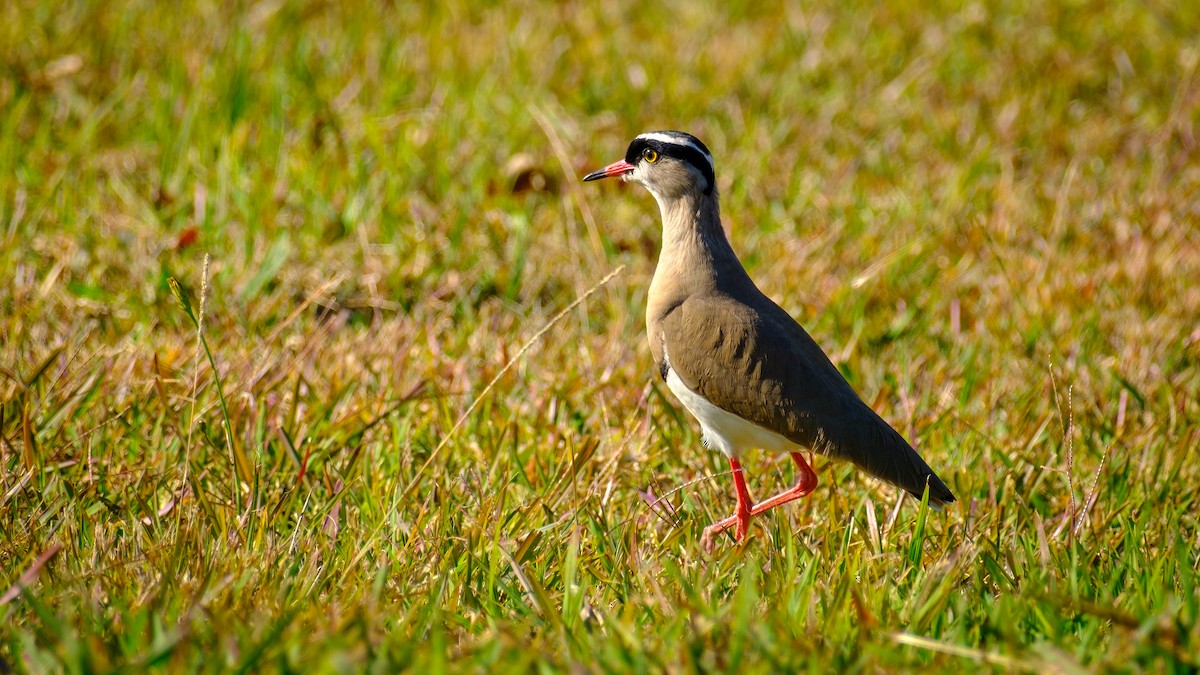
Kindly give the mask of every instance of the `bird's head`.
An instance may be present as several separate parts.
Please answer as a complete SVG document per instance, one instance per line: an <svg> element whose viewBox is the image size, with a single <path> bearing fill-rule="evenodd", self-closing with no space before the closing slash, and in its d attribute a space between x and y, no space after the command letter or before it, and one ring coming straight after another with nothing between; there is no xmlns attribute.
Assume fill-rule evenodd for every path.
<svg viewBox="0 0 1200 675"><path fill-rule="evenodd" d="M626 181L635 181L648 189L660 203L675 200L690 194L712 195L715 191L715 180L713 158L705 145L697 138L687 133L676 131L655 131L641 134L632 141L623 160L611 164L584 177L584 182L617 176Z"/></svg>

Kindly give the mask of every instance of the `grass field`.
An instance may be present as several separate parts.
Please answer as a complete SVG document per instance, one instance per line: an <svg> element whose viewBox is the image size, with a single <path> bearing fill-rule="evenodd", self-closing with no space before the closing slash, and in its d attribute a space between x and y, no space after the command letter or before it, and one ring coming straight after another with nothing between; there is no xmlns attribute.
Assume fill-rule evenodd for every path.
<svg viewBox="0 0 1200 675"><path fill-rule="evenodd" d="M1200 2L825 2L798 9L747 2L464 3L39 2L13 0L0 11L0 672L524 670L553 671L1193 671L1200 661L1200 72ZM733 511L734 489L723 458L700 447L698 428L655 377L642 318L660 234L657 207L642 189L578 183L580 175L621 157L634 134L663 127L690 130L713 149L726 224L753 278L812 333L867 401L919 448L961 500L938 514L845 466L816 458L821 485L811 498L756 519L746 544L700 548L702 528ZM747 464L752 494L765 497L794 480L787 458L753 455Z"/></svg>

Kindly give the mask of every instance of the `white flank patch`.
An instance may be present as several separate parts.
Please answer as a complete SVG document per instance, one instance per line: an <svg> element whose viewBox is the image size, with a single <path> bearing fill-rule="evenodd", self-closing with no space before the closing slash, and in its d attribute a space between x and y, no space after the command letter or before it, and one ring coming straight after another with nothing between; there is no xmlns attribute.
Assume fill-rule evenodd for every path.
<svg viewBox="0 0 1200 675"><path fill-rule="evenodd" d="M689 389L678 376L674 369L669 369L667 377L667 385L688 411L701 423L705 444L718 450L728 457L737 458L746 450L757 448L773 452L792 452L800 447L781 435L766 429L718 407L701 395Z"/></svg>

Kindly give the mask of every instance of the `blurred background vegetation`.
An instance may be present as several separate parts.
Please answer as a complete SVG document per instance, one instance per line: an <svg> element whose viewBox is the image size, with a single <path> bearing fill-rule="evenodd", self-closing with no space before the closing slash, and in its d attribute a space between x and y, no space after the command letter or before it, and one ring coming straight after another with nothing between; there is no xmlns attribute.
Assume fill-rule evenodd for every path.
<svg viewBox="0 0 1200 675"><path fill-rule="evenodd" d="M1164 1L711 3L41 2L13 0L0 9L0 523L0 671L477 669L681 670L1136 669L1187 671L1200 665L1196 449L1200 441L1200 42L1200 4ZM811 331L866 400L916 444L960 497L960 505L926 518L911 501L843 466L817 461L822 487L804 504L756 520L749 544L700 551L701 528L733 508L732 486L720 458L701 448L696 426L654 380L641 320L659 239L657 208L640 190L578 184L581 174L621 157L632 135L664 127L694 132L714 151L725 221L753 278ZM554 316L623 264L624 271L572 311L485 393L485 387ZM766 495L792 479L787 463L762 455L750 464L752 491ZM171 297L170 277L187 289L202 331Z"/></svg>

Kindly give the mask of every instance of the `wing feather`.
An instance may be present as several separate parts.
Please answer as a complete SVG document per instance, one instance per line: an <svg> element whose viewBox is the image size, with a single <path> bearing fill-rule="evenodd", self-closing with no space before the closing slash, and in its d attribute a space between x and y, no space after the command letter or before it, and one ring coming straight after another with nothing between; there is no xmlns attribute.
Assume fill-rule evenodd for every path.
<svg viewBox="0 0 1200 675"><path fill-rule="evenodd" d="M954 496L905 439L863 402L812 338L783 310L763 295L759 305L751 307L722 294L692 295L669 311L658 323L670 366L686 386L719 407L816 452L852 462L872 474L919 496L928 481L931 504L954 502Z"/></svg>

